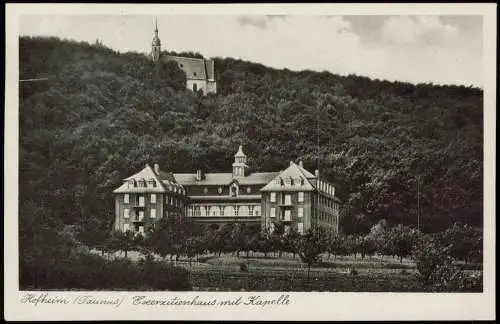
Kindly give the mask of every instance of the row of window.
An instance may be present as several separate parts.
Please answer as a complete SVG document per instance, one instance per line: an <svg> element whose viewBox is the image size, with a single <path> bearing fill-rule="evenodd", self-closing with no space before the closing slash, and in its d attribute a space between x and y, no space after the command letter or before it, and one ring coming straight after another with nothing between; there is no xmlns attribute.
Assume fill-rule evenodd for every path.
<svg viewBox="0 0 500 324"><path fill-rule="evenodd" d="M133 220L139 221L143 221L145 214L145 212L141 210L142 211L138 211L135 215L135 219ZM125 219L129 219L130 217L130 209L126 208L124 210L123 216ZM152 208L148 211L150 212L149 216L153 219L157 216L155 208Z"/></svg>
<svg viewBox="0 0 500 324"><path fill-rule="evenodd" d="M230 194L233 196L237 196L238 192L239 194L239 189L237 185L235 184L230 187ZM250 194L252 191L251 187L247 187L246 190L247 194ZM221 194L223 193L223 188L221 187L218 188L218 193ZM203 194L208 194L209 190L209 189L205 187L203 192L205 193Z"/></svg>
<svg viewBox="0 0 500 324"><path fill-rule="evenodd" d="M155 179L151 179L147 181L143 179L137 181L133 179L129 179L131 180L128 180L128 188L137 188L135 187L144 188L155 188L157 187L157 183ZM185 194L185 190L183 188L173 185L168 185L167 187L169 191L176 193Z"/></svg>
<svg viewBox="0 0 500 324"><path fill-rule="evenodd" d="M195 217L212 216L210 217L226 216L230 217L247 216L260 216L261 209L259 205L255 206L251 205L247 206L236 206L228 205L226 206L194 206L189 208L188 215Z"/></svg>
<svg viewBox="0 0 500 324"><path fill-rule="evenodd" d="M287 178L283 178L279 177L274 179L275 184L282 186L301 186L305 184L305 182L304 178L291 178L293 177Z"/></svg>
<svg viewBox="0 0 500 324"><path fill-rule="evenodd" d="M302 222L298 222L300 223L297 223L297 230L299 234L303 234L304 232L304 224ZM274 232L275 228L274 222L273 224L271 221L269 228L271 233ZM285 233L287 233L288 232L290 228L289 226L285 226Z"/></svg>
<svg viewBox="0 0 500 324"><path fill-rule="evenodd" d="M124 224L123 227L123 232L132 231L136 230L133 227L131 228L130 224ZM144 234L145 230L144 232L144 226L140 226L137 228L137 232L143 234Z"/></svg>
<svg viewBox="0 0 500 324"><path fill-rule="evenodd" d="M335 203L333 199L323 196L319 196L319 204L335 210L338 210L339 208L338 204ZM313 205L315 205L317 202L318 197L313 201Z"/></svg>
<svg viewBox="0 0 500 324"><path fill-rule="evenodd" d="M170 197L166 196L165 199L167 204L169 204L176 207L182 207L182 200L174 197ZM145 205L145 197L143 196L138 196L136 202L136 204L140 207L144 207ZM156 194L150 194L150 203L154 204L155 203L157 202L157 198ZM124 194L124 198L123 202L126 204L130 204L130 195L128 194Z"/></svg>
<svg viewBox="0 0 500 324"><path fill-rule="evenodd" d="M287 204L287 205L291 204L291 194L286 194L282 196L282 203ZM276 192L271 192L270 195L270 202L276 202L277 200L277 196ZM296 200L300 203L304 202L304 192L298 192L298 200Z"/></svg>
<svg viewBox="0 0 500 324"><path fill-rule="evenodd" d="M328 194L332 196L334 196L334 187L331 185L325 182L321 181L319 181L318 186L319 190Z"/></svg>
<svg viewBox="0 0 500 324"><path fill-rule="evenodd" d="M128 187L131 188L137 187L141 188L152 187L154 188L157 187L157 184L155 179L151 179L147 181L145 179L141 179L137 181L133 179L129 179L131 180L128 180Z"/></svg>
<svg viewBox="0 0 500 324"><path fill-rule="evenodd" d="M287 221L291 221L291 210L284 210L282 216L282 220ZM304 209L303 207L299 207L297 210L297 215L300 219L301 218L304 216ZM271 207L270 210L270 218L276 218L277 212L276 214L276 209L275 207Z"/></svg>

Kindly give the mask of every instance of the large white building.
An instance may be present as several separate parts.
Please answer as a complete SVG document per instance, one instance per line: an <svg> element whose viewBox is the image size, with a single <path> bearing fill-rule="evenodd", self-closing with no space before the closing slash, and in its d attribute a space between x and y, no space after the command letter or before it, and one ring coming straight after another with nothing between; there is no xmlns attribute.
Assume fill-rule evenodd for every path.
<svg viewBox="0 0 500 324"><path fill-rule="evenodd" d="M123 184L115 190L115 229L123 230L143 231L148 224L153 224L158 219L165 217L181 217L213 227L233 222L259 225L272 231L278 223L284 224L285 229L293 228L302 233L314 225L330 229L333 234L339 233L340 201L336 195L334 185L320 178L317 171L313 174L305 169L300 161L297 165L293 161L285 170L278 172L251 172L251 168L247 165L247 157L240 146L235 156L231 173L208 173L198 170L194 173L173 173L161 171L157 164L152 168L148 165L141 171L123 180Z"/></svg>

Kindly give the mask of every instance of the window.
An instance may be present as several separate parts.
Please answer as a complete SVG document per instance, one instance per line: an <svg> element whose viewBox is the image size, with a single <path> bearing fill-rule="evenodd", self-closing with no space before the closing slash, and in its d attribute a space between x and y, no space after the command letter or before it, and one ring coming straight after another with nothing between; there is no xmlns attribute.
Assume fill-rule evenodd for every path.
<svg viewBox="0 0 500 324"><path fill-rule="evenodd" d="M218 193L221 194L223 191L222 187L219 187L218 189Z"/></svg>
<svg viewBox="0 0 500 324"><path fill-rule="evenodd" d="M250 194L251 192L251 187L247 187L247 193Z"/></svg>
<svg viewBox="0 0 500 324"><path fill-rule="evenodd" d="M201 216L201 211L199 206L194 206L196 207L193 207L194 216L197 217Z"/></svg>
<svg viewBox="0 0 500 324"><path fill-rule="evenodd" d="M275 180L275 184L279 185L281 182L279 178L276 178Z"/></svg>
<svg viewBox="0 0 500 324"><path fill-rule="evenodd" d="M304 192L299 192L298 195L298 202L304 202Z"/></svg>
<svg viewBox="0 0 500 324"><path fill-rule="evenodd" d="M136 185L135 180L132 179L128 181L128 187L131 188L135 187Z"/></svg>
<svg viewBox="0 0 500 324"><path fill-rule="evenodd" d="M251 216L249 212L249 210L248 206L240 206L239 211L239 215L242 216Z"/></svg>
<svg viewBox="0 0 500 324"><path fill-rule="evenodd" d="M150 217L152 218L156 218L156 208L155 210L154 208L150 210Z"/></svg>
<svg viewBox="0 0 500 324"><path fill-rule="evenodd" d="M144 196L139 196L139 205L140 207L144 207L145 205L145 201Z"/></svg>
<svg viewBox="0 0 500 324"><path fill-rule="evenodd" d="M143 188L146 187L146 181L144 180L140 180L139 183L139 187Z"/></svg>
<svg viewBox="0 0 500 324"><path fill-rule="evenodd" d="M196 76L197 76L197 72L193 72L193 75Z"/></svg>
<svg viewBox="0 0 500 324"><path fill-rule="evenodd" d="M170 197L170 205L172 205L173 207L174 203L174 198L172 197Z"/></svg>
<svg viewBox="0 0 500 324"><path fill-rule="evenodd" d="M139 216L138 220L141 221L143 220L144 216L144 211L139 211Z"/></svg>
<svg viewBox="0 0 500 324"><path fill-rule="evenodd" d="M156 203L156 194L151 194L151 203Z"/></svg>
<svg viewBox="0 0 500 324"><path fill-rule="evenodd" d="M123 227L123 231L126 232L130 230L130 225L128 224L124 224Z"/></svg>
<svg viewBox="0 0 500 324"><path fill-rule="evenodd" d="M210 207L210 216L216 217L219 216L220 211L219 207L215 206L211 206L213 207Z"/></svg>
<svg viewBox="0 0 500 324"><path fill-rule="evenodd" d="M274 222L273 224L271 221L270 225L269 229L270 227L270 232L273 233L275 229L275 227Z"/></svg>
<svg viewBox="0 0 500 324"><path fill-rule="evenodd" d="M230 216L230 217L235 215L235 210L233 206L227 206L224 208L224 212L223 212L225 216Z"/></svg>
<svg viewBox="0 0 500 324"><path fill-rule="evenodd" d="M195 82L193 85L193 91L196 92L197 90L197 85Z"/></svg>
<svg viewBox="0 0 500 324"><path fill-rule="evenodd" d="M302 218L304 213L304 209L301 207L299 207L298 210L298 217L301 218Z"/></svg>
<svg viewBox="0 0 500 324"><path fill-rule="evenodd" d="M287 205L291 205L291 196L290 194L286 194L285 197L285 202L283 202Z"/></svg>
<svg viewBox="0 0 500 324"><path fill-rule="evenodd" d="M303 183L305 183L303 178L300 179L300 184L303 185L305 184Z"/></svg>
<svg viewBox="0 0 500 324"><path fill-rule="evenodd" d="M129 194L125 194L124 197L124 203L128 204L129 202Z"/></svg>
<svg viewBox="0 0 500 324"><path fill-rule="evenodd" d="M231 196L235 197L236 195L237 197L238 191L238 187L235 183L231 188Z"/></svg>
<svg viewBox="0 0 500 324"><path fill-rule="evenodd" d="M291 211L289 210L285 210L284 213L284 221L291 221Z"/></svg>
<svg viewBox="0 0 500 324"><path fill-rule="evenodd" d="M271 192L270 201L272 202L276 202L276 194L275 192Z"/></svg>
<svg viewBox="0 0 500 324"><path fill-rule="evenodd" d="M127 208L125 209L124 210L124 218L127 218L128 219L130 214L130 210Z"/></svg>
<svg viewBox="0 0 500 324"><path fill-rule="evenodd" d="M276 210L273 206L271 209L270 207L270 217L273 218L276 216Z"/></svg>
<svg viewBox="0 0 500 324"><path fill-rule="evenodd" d="M238 216L239 214L239 207L237 206L234 208L235 210L234 216Z"/></svg>
<svg viewBox="0 0 500 324"><path fill-rule="evenodd" d="M256 216L260 216L261 207L259 206L255 206L253 210L253 215Z"/></svg>
<svg viewBox="0 0 500 324"><path fill-rule="evenodd" d="M299 222L301 223L297 223L297 229L299 234L303 234L304 230L303 223Z"/></svg>
<svg viewBox="0 0 500 324"><path fill-rule="evenodd" d="M139 233L144 235L144 226L139 226L139 230L138 231Z"/></svg>
<svg viewBox="0 0 500 324"><path fill-rule="evenodd" d="M154 179L150 179L149 181L149 185L152 187L156 187L156 181Z"/></svg>

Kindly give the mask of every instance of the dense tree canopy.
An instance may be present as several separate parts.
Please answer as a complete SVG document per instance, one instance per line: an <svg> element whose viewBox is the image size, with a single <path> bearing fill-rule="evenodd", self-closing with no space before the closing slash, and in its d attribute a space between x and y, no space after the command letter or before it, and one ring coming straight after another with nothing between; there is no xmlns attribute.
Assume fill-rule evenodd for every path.
<svg viewBox="0 0 500 324"><path fill-rule="evenodd" d="M64 224L85 223L94 217L111 230L113 207L112 192L126 176L142 168L145 163L159 163L163 169L175 172L186 172L202 168L208 171L228 171L236 148L242 143L255 170L279 171L291 160L302 160L306 168L314 170L319 163L322 176L339 185L338 194L345 202L343 223L344 231L368 233L372 225L385 218L391 227L401 222L405 226L417 224L417 198L422 232L432 232L446 228L457 221L474 226L482 226L483 136L483 90L458 86L441 86L372 80L358 76L340 76L325 72L277 70L261 65L228 58L215 58L219 94L203 97L185 90L185 76L174 63L155 64L146 57L136 53L118 53L104 46L60 40L56 38L35 38L21 37L20 42L20 78L48 77L48 81L22 83L20 90L20 144L19 171L21 212L29 210L33 217L39 213L50 215ZM417 193L417 178L421 180Z"/></svg>

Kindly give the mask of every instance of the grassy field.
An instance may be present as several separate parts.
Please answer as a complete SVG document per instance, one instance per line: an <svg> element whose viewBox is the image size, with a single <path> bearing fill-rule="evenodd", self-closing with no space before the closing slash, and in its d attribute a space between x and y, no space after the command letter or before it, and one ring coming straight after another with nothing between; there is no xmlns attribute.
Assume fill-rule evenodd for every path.
<svg viewBox="0 0 500 324"><path fill-rule="evenodd" d="M172 262L177 266L183 267L189 271L191 284L196 291L297 291L362 292L420 292L424 291L417 278L417 271L414 262L409 259L398 260L394 258L377 256L362 258L358 256L328 257L325 253L322 257L322 261L315 265L309 270L305 264L301 262L300 258L285 253L280 257L255 253L248 257L244 255L236 256L231 254L213 255L206 255L190 261L184 258ZM133 260L139 260L140 254L130 251L127 256ZM246 270L242 271L240 267L242 263L246 263ZM351 269L355 269L356 275L352 274ZM171 262L166 257L165 262ZM475 266L468 265L469 269Z"/></svg>

